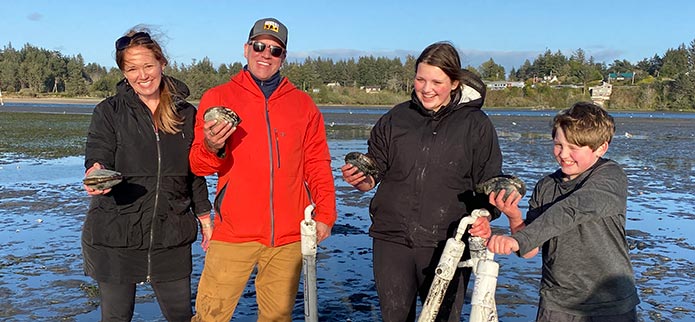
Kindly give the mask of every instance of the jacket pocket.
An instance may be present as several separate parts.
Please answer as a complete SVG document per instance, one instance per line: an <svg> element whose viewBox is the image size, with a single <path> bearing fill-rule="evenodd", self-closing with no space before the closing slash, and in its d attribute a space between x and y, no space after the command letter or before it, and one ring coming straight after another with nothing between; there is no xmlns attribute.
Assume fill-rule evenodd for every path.
<svg viewBox="0 0 695 322"><path fill-rule="evenodd" d="M142 218L140 208L140 204L129 204L125 206L118 206L113 199L107 196L95 196L91 203L84 225L84 237L85 241L93 245L117 248L141 248L143 245L143 229L141 224Z"/></svg>
<svg viewBox="0 0 695 322"><path fill-rule="evenodd" d="M191 202L188 197L172 199L167 199L168 207L169 208L155 218L154 227L154 248L165 248L176 247L191 244L197 239L197 222L190 208Z"/></svg>

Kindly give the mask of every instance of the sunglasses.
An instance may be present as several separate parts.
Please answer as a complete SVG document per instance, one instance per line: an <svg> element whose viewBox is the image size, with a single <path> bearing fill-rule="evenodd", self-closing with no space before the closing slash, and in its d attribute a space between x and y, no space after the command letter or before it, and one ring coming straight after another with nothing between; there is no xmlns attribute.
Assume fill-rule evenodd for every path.
<svg viewBox="0 0 695 322"><path fill-rule="evenodd" d="M282 47L270 45L265 45L267 44L257 41L252 41L248 43L248 44L252 46L253 50L260 53L264 51L268 46L270 50L270 54L274 57L281 57L285 50Z"/></svg>
<svg viewBox="0 0 695 322"><path fill-rule="evenodd" d="M116 40L115 45L117 51L121 51L121 50L125 49L132 43L140 45L142 44L153 43L153 41L150 36L147 32L138 32L130 36L123 36Z"/></svg>

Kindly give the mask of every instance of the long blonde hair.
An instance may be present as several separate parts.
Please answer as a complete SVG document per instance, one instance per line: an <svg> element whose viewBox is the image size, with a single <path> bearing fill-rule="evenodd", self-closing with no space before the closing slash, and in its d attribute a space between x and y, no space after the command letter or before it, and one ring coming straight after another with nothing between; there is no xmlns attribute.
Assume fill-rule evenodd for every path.
<svg viewBox="0 0 695 322"><path fill-rule="evenodd" d="M183 118L177 113L173 95L176 93L175 86L169 78L162 75L162 79L159 90L160 94L159 103L153 115L153 120L157 128L168 134L175 134L181 131L180 127L183 123ZM124 69L125 53L126 49L136 46L141 46L152 51L156 59L164 66L168 64L168 60L164 54L162 49L158 42L151 37L147 28L134 28L116 41L116 62L122 72Z"/></svg>

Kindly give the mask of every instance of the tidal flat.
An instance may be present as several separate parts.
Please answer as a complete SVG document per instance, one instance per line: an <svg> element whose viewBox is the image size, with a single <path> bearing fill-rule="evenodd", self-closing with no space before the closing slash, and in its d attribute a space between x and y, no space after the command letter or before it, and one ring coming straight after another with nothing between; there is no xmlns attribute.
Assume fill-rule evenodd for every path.
<svg viewBox="0 0 695 322"><path fill-rule="evenodd" d="M57 113L18 113L0 110L0 321L95 321L99 319L99 300L95 282L82 274L80 232L89 200L82 188L84 142L89 121L89 107L60 107L43 108ZM695 158L695 114L612 112L616 120L617 132L606 156L619 162L628 174L629 184L627 223L627 238L641 302L637 310L641 321L695 321L695 295L692 284L695 278ZM353 151L366 151L366 142L371 126L386 110L378 108L326 107L322 109L325 118L337 192L338 218L331 237L318 246L318 294L320 321L379 321L379 308L371 270L371 240L367 233L370 224L368 205L373 192L360 193L342 181L339 169L346 153ZM489 109L488 113L497 130L504 157L504 172L519 177L532 187L538 179L558 168L551 154L550 123L555 111L509 110ZM500 265L496 300L500 321L533 321L537 305L541 258L526 260L511 256L495 256ZM135 321L164 321L149 285L138 286ZM239 304L233 321L255 321L255 292L248 286ZM205 255L196 243L194 251L193 291L195 291ZM495 233L508 233L508 223L504 217L492 222ZM303 320L301 285L293 316L296 321ZM217 179L213 176L207 180L212 192ZM529 193L520 204L526 205Z"/></svg>

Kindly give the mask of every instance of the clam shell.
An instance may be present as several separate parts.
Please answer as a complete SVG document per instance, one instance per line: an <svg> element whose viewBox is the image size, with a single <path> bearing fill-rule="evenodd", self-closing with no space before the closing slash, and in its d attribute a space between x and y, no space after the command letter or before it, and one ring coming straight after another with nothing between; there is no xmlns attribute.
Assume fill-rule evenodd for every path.
<svg viewBox="0 0 695 322"><path fill-rule="evenodd" d="M232 110L226 107L222 106L215 106L208 109L204 114L204 118L205 122L213 120L217 120L219 122L228 122L232 124L232 126L237 126L241 121L240 117Z"/></svg>
<svg viewBox="0 0 695 322"><path fill-rule="evenodd" d="M498 192L504 189L506 191L503 199L506 200L511 194L514 189L523 197L526 192L526 188L524 182L520 179L514 176L508 175L502 175L500 176L494 177L482 183L478 184L475 188L475 192L489 195L492 192Z"/></svg>
<svg viewBox="0 0 695 322"><path fill-rule="evenodd" d="M104 190L112 187L120 183L123 179L121 173L115 171L104 169L97 169L90 172L83 180L84 185L93 189L100 190Z"/></svg>
<svg viewBox="0 0 695 322"><path fill-rule="evenodd" d="M359 152L349 152L345 157L345 162L354 166L358 168L362 172L366 175L374 176L379 173L376 167L376 163L371 158L364 154Z"/></svg>

